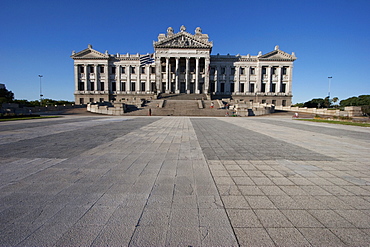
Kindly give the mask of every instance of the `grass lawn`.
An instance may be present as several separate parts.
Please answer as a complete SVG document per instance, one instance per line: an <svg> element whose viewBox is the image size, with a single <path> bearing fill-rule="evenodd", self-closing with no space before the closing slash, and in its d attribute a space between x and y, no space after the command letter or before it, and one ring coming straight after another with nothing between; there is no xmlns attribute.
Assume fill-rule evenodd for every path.
<svg viewBox="0 0 370 247"><path fill-rule="evenodd" d="M5 118L1 119L0 117L0 122L3 121L10 121L25 120L35 119L50 118L58 118L62 116L36 116L34 117L19 117L9 118Z"/></svg>
<svg viewBox="0 0 370 247"><path fill-rule="evenodd" d="M368 123L360 123L356 122L340 121L331 120L317 119L294 119L297 120L304 121L319 122L335 124L348 125L357 126L366 127L370 127L370 124Z"/></svg>

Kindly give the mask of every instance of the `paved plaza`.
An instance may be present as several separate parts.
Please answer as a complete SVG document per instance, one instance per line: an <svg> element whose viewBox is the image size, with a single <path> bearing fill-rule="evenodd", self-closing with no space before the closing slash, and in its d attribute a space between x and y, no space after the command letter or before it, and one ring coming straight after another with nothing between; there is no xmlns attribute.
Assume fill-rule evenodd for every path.
<svg viewBox="0 0 370 247"><path fill-rule="evenodd" d="M59 118L5 122L0 123L0 246L370 246L370 128L298 121L283 116L241 118L173 117L111 117L96 115L78 115Z"/></svg>

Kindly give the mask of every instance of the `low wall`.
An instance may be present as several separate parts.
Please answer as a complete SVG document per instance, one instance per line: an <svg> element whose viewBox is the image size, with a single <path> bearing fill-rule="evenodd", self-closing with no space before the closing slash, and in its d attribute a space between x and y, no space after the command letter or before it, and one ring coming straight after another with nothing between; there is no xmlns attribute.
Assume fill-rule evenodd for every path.
<svg viewBox="0 0 370 247"><path fill-rule="evenodd" d="M87 105L87 111L94 113L109 115L124 115L124 113L126 109L126 105L122 103L113 103L115 104L109 103L90 103L88 104Z"/></svg>
<svg viewBox="0 0 370 247"><path fill-rule="evenodd" d="M336 116L341 117L339 116L346 117L361 117L362 115L361 107L357 106L345 107L344 111L340 111L339 109L316 108L299 107L281 106L275 106L276 111L277 110L290 111L306 113L321 115L332 116Z"/></svg>
<svg viewBox="0 0 370 247"><path fill-rule="evenodd" d="M236 104L233 106L233 110L235 111L238 116L243 116L241 117L248 116L256 116L267 115L272 113L276 110L275 109L274 105L267 104L263 104L255 103L254 104L250 103L247 103L243 104Z"/></svg>
<svg viewBox="0 0 370 247"><path fill-rule="evenodd" d="M0 113L6 114L4 113L22 114L42 113L51 112L62 111L68 109L79 108L82 106L68 105L61 105L49 106L41 107L37 106L33 107L20 107L19 104L11 103L3 103L1 106Z"/></svg>

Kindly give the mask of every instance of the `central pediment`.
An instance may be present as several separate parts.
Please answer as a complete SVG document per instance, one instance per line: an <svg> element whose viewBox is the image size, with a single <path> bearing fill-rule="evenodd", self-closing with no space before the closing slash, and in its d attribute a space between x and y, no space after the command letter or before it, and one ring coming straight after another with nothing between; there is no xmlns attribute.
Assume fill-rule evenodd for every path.
<svg viewBox="0 0 370 247"><path fill-rule="evenodd" d="M296 60L295 54L294 53L291 55L283 51L282 51L276 46L274 51L268 53L260 56L259 59L260 60L272 60L272 61L276 60L281 61L283 60L292 61Z"/></svg>
<svg viewBox="0 0 370 247"><path fill-rule="evenodd" d="M154 48L180 48L185 49L194 48L207 49L211 49L213 45L212 42L208 42L208 35L202 34L198 29L197 34L193 35L183 30L180 32L175 34L172 32L168 32L167 35L163 34L160 35L157 42L154 42Z"/></svg>
<svg viewBox="0 0 370 247"><path fill-rule="evenodd" d="M100 52L93 49L91 45L89 45L87 49L84 50L77 53L73 53L71 57L71 58L76 59L108 59L109 57L109 56L106 52L106 54Z"/></svg>

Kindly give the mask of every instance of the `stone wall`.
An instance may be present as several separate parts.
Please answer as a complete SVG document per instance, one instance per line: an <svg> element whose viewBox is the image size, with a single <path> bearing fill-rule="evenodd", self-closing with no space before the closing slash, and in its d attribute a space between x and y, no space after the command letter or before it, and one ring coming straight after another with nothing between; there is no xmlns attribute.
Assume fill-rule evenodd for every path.
<svg viewBox="0 0 370 247"><path fill-rule="evenodd" d="M275 110L279 110L290 111L306 113L321 115L329 116L348 117L361 117L362 115L361 106L356 106L346 107L345 106L344 111L342 111L338 109L316 108L299 107L295 107L285 106L287 107L279 106L275 106Z"/></svg>
<svg viewBox="0 0 370 247"><path fill-rule="evenodd" d="M126 109L126 105L122 103L114 103L114 104L106 102L102 102L104 103L91 103L87 104L87 111L94 113L96 113L108 115L124 115Z"/></svg>

